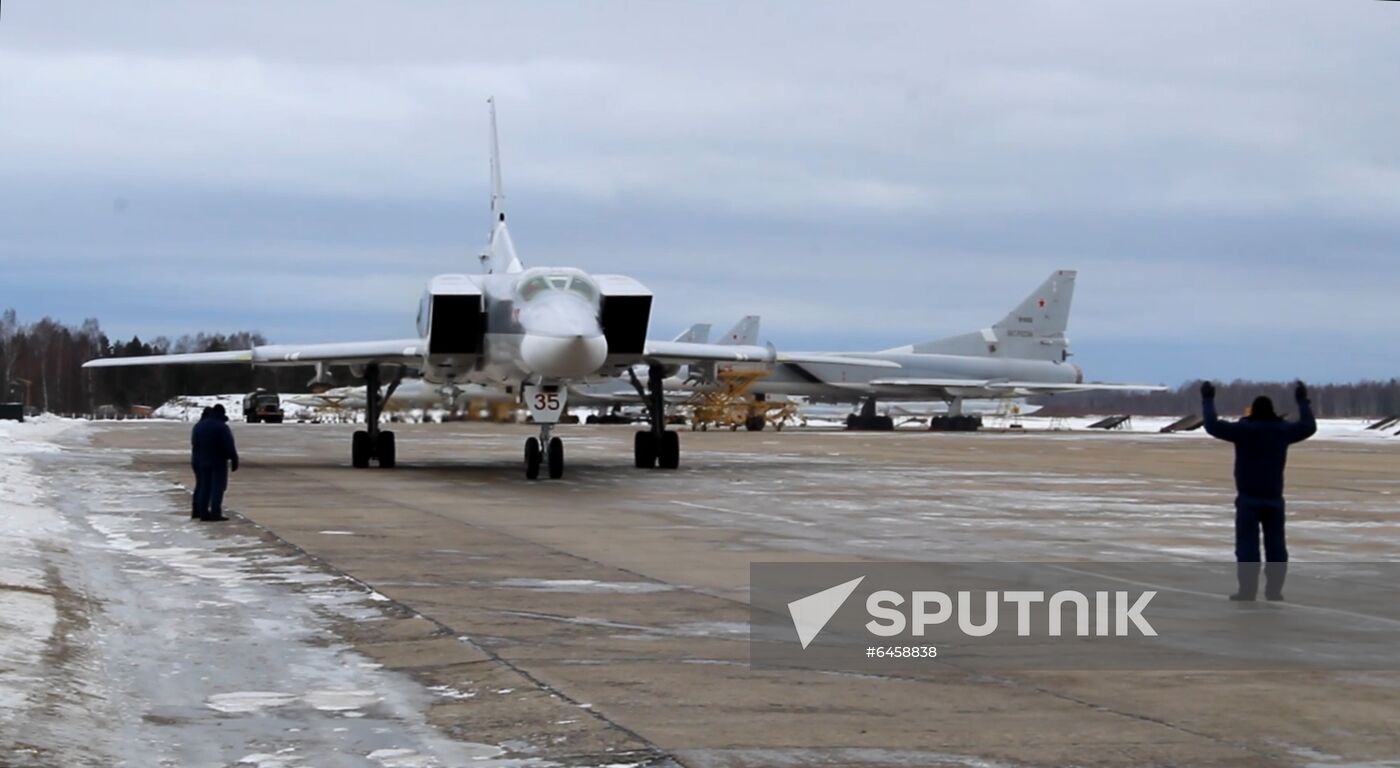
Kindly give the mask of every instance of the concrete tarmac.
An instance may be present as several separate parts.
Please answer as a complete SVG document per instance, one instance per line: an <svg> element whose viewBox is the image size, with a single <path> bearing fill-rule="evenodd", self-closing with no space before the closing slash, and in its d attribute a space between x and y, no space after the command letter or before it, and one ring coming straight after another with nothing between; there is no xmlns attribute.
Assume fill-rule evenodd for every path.
<svg viewBox="0 0 1400 768"><path fill-rule="evenodd" d="M947 668L884 675L752 670L748 665L748 567L751 562L824 560L1047 561L1228 560L1232 546L1230 447L1199 435L846 433L816 431L683 433L680 471L643 471L631 467L631 427L561 427L568 451L565 479L527 482L520 457L529 426L396 425L400 466L393 470L349 468L350 426L234 424L244 466L233 478L228 504L238 515L229 530L255 525L409 609L402 621L347 624L340 631L358 650L425 683L474 694L432 705L428 721L464 741L519 745L519 755L573 765L616 755L615 762L699 766L836 765L1075 765L1400 766L1400 673L1084 672L973 674ZM1318 440L1295 447L1290 460L1290 543L1295 560L1395 560L1400 542L1399 444ZM93 433L94 446L128 453L135 471L158 471L189 484L187 423L116 424Z"/></svg>

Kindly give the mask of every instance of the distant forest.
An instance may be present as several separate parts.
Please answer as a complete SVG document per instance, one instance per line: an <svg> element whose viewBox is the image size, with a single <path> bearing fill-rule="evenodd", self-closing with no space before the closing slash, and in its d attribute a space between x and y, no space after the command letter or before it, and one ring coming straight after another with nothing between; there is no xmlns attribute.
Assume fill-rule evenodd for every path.
<svg viewBox="0 0 1400 768"><path fill-rule="evenodd" d="M1045 407L1038 414L1051 415L1115 414L1170 416L1199 415L1201 411L1200 381L1191 381L1169 391L1144 393L1120 392L1088 392L1059 395L1032 400ZM1315 414L1320 417L1339 418L1370 418L1400 414L1400 378L1386 381L1366 381L1344 384L1308 384L1309 395ZM1230 382L1217 382L1216 406L1222 416L1239 416L1259 394L1270 396L1280 414L1296 415L1292 383L1235 380Z"/></svg>
<svg viewBox="0 0 1400 768"><path fill-rule="evenodd" d="M0 314L0 400L25 402L42 410L62 414L88 414L107 404L124 410L133 405L157 406L178 395L220 394L251 391L259 387L278 392L304 392L312 370L302 367L269 369L235 365L145 367L83 371L80 364L97 357L224 351L269 343L260 333L202 334L171 339L111 341L94 318L73 327L47 318L31 324L21 323L12 309ZM1096 414L1183 415L1200 412L1199 382L1189 382L1171 391L1151 393L1105 392L1076 393L1038 399L1046 415ZM1343 384L1309 384L1312 402L1319 417L1362 418L1400 414L1400 379ZM1217 401L1222 415L1240 414L1258 393L1272 396L1280 413L1294 412L1291 383L1236 381L1218 384Z"/></svg>
<svg viewBox="0 0 1400 768"><path fill-rule="evenodd" d="M29 325L21 322L12 308L0 314L0 401L24 402L43 411L64 414L88 414L107 404L124 411L134 405L158 406L177 395L214 394L251 391L259 386L273 391L303 391L312 374L309 368L256 369L237 365L171 366L89 370L80 369L83 362L99 357L235 350L268 343L260 334L247 332L188 335L172 340L161 336L148 342L135 337L127 341L112 341L103 333L97 320L89 318L76 327L45 318Z"/></svg>

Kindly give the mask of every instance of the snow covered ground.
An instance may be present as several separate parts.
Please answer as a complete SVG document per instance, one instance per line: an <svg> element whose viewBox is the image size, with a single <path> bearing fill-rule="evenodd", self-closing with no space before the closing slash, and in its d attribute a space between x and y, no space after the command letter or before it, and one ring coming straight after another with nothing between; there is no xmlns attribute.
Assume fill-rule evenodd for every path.
<svg viewBox="0 0 1400 768"><path fill-rule="evenodd" d="M1058 418L1036 416L996 417L984 415L984 426L989 429L1005 429L1016 423L1025 431L1046 432L1059 432L1093 437L1126 432L1136 434L1159 434L1162 428L1176 421L1178 417L1135 416L1121 428L1113 430L1088 429L1089 425L1103 419L1104 415ZM1358 440L1390 442L1400 448L1400 424L1383 430L1370 430L1366 429L1375 419L1318 419L1318 433L1311 439L1336 440ZM826 428L844 428L844 417L839 420L809 419L808 426ZM1189 439L1210 437L1201 428L1193 431L1167 434L1160 437ZM919 431L927 429L927 423L901 423L896 419L899 430Z"/></svg>
<svg viewBox="0 0 1400 768"><path fill-rule="evenodd" d="M1393 442L1400 447L1400 438L1394 434L1400 426L1378 431L1366 429L1375 419L1318 419L1318 433L1311 439L1345 440L1387 440L1394 438ZM1064 429L1092 433L1104 431L1087 429L1088 425L1100 420L1102 415L1056 419L1034 416L1018 419L1024 428L1032 430ZM1123 430L1138 433L1159 433L1162 428L1176 421L1178 417L1134 416ZM1209 438L1202 428L1191 432L1175 433L1175 436ZM988 426L997 425L989 420Z"/></svg>
<svg viewBox="0 0 1400 768"><path fill-rule="evenodd" d="M151 415L155 418L189 421L198 420L204 408L222 404L231 421L243 421L243 394L225 394L221 395L180 396L173 399L155 409ZM281 403L286 419L294 421L300 418L308 418L316 415L316 409L290 402L287 398L282 398Z"/></svg>
<svg viewBox="0 0 1400 768"><path fill-rule="evenodd" d="M382 598L350 580L321 570L259 539L189 520L184 498L166 481L121 467L125 456L84 448L85 423L42 418L24 424L0 422L0 609L0 765L228 766L365 766L371 768L536 764L504 757L499 746L450 741L427 724L424 713L435 694L370 660L339 640L330 629L336 620L374 621L384 617Z"/></svg>

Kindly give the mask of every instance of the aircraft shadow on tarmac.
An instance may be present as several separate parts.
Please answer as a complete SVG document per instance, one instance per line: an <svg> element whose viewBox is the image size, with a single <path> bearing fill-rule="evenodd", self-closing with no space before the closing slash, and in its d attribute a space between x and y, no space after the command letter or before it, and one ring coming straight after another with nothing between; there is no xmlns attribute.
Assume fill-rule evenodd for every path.
<svg viewBox="0 0 1400 768"><path fill-rule="evenodd" d="M355 470L348 461L325 458L293 459L281 461L245 460L244 468L255 471L261 469L322 470L343 471L354 476L393 478L400 475L449 479L467 476L485 479L506 478L519 481L521 472L517 463L505 458L485 457L478 460L463 459L437 459L421 461L401 461L391 470ZM764 461L747 458L722 461L694 461L688 466L684 462L679 469L679 473L712 475L718 479L729 479L735 476L758 476L780 471L809 470L823 462ZM635 468L628 462L616 460L592 460L582 458L568 462L569 479L580 480L590 479L617 480L624 471L628 480L652 476L663 478L675 474Z"/></svg>

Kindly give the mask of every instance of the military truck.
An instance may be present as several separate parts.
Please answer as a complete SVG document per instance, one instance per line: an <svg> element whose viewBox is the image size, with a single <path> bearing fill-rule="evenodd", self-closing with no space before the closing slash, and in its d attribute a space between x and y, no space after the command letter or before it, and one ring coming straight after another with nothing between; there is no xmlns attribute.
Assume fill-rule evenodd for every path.
<svg viewBox="0 0 1400 768"><path fill-rule="evenodd" d="M263 423L279 424L283 422L284 412L281 407L279 395L262 389L257 390L247 395L243 401L243 411L246 422L250 424Z"/></svg>

